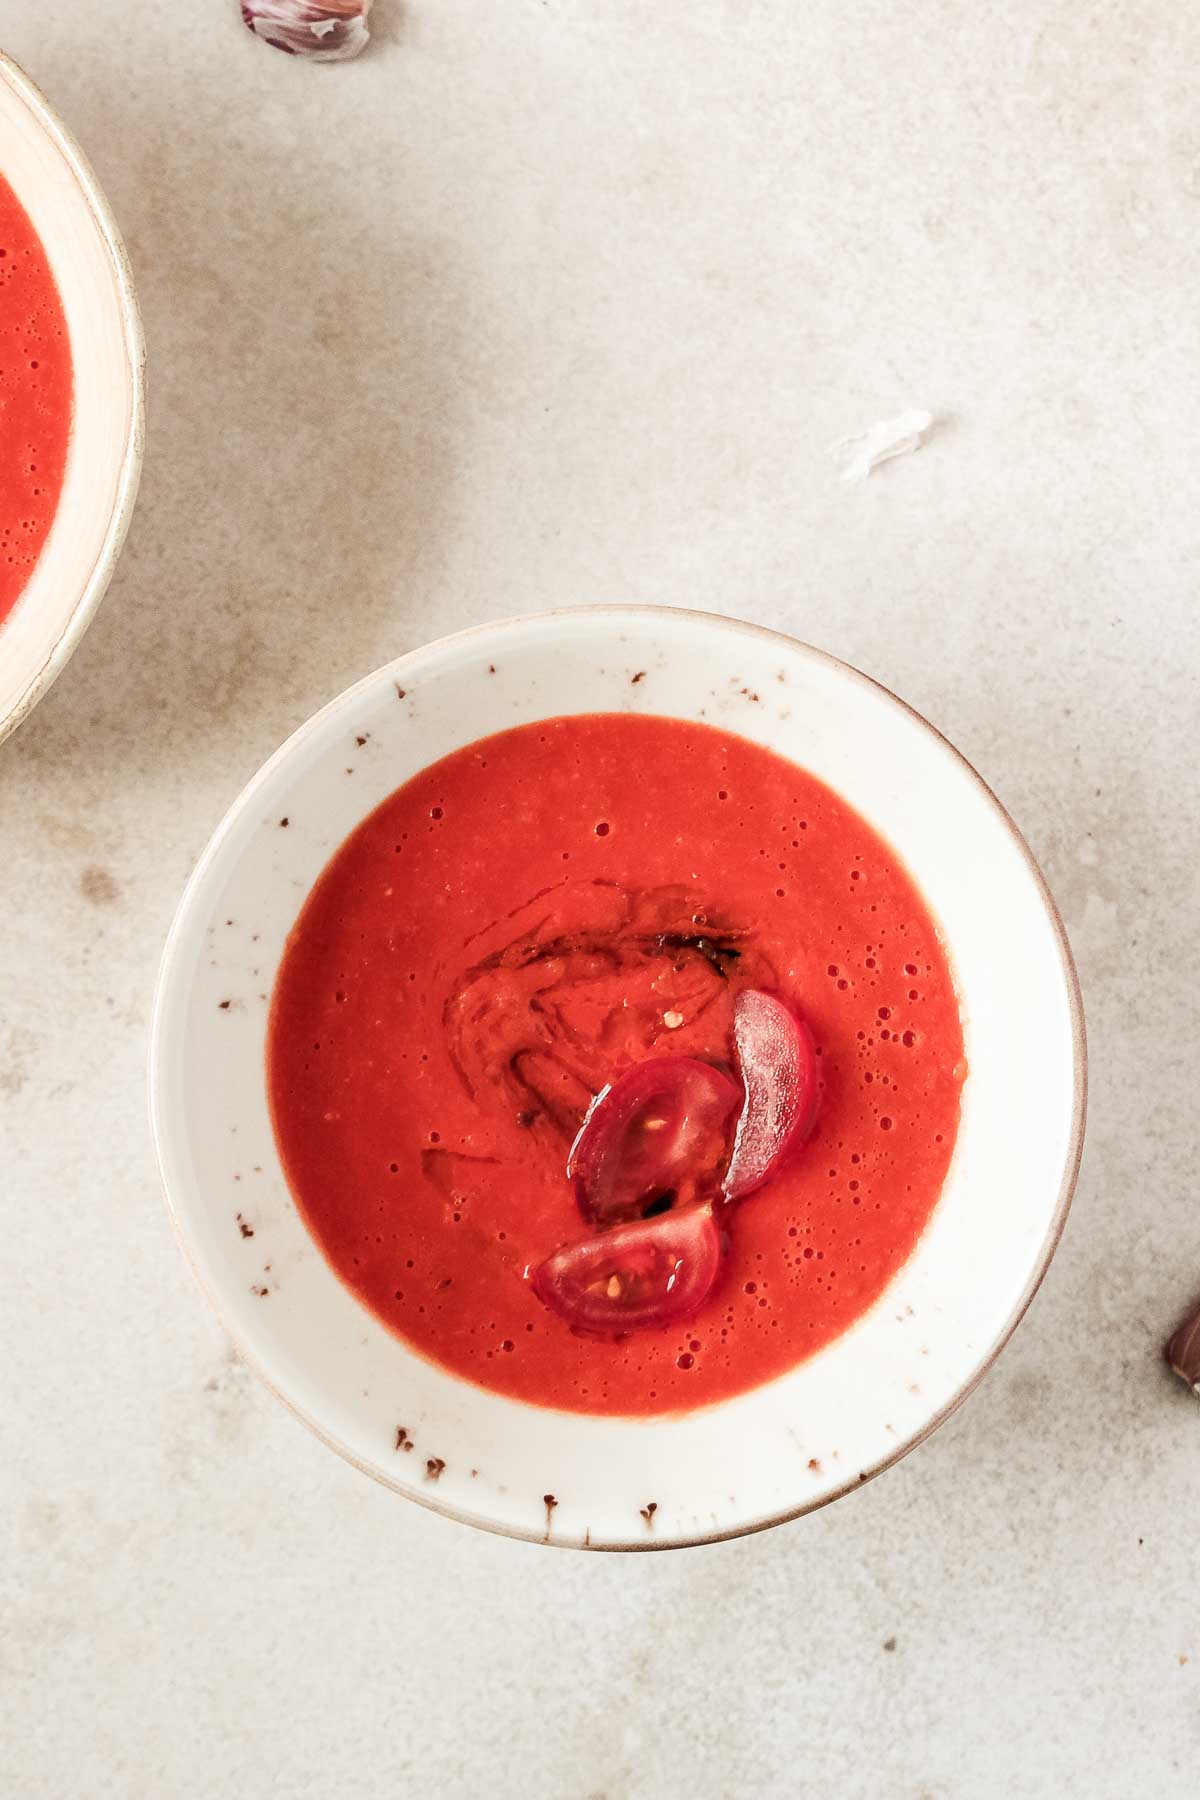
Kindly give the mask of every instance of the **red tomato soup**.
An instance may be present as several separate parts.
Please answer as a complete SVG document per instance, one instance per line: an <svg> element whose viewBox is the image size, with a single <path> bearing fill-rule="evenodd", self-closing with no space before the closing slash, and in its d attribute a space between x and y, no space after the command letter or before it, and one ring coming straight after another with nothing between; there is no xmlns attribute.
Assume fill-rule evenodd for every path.
<svg viewBox="0 0 1200 1800"><path fill-rule="evenodd" d="M8 184L0 177L0 623L6 618L26 585L53 521L63 483L72 408L72 365L66 324L56 284L39 238Z"/></svg>
<svg viewBox="0 0 1200 1800"><path fill-rule="evenodd" d="M958 1128L964 1047L951 969L926 905L892 849L825 784L773 754L720 730L650 716L600 715L557 719L504 732L447 757L396 791L344 843L319 878L290 936L272 1000L267 1068L275 1128L288 1179L310 1230L343 1282L392 1332L458 1375L524 1400L584 1412L647 1414L707 1404L774 1378L843 1332L881 1293L911 1253L941 1192ZM642 1059L681 1055L731 1068L733 1001L748 986L780 994L810 1023L818 1051L820 1108L813 1134L760 1189L728 1210L728 1236L715 1286L688 1322L607 1339L578 1335L537 1297L528 1274L557 1249L588 1234L566 1174L567 1155L592 1095Z"/></svg>

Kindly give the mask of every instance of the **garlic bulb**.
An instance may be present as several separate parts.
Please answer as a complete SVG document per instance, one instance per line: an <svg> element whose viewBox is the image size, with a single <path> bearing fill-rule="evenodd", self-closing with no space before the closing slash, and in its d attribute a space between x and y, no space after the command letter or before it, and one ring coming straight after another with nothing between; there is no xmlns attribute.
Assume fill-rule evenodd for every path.
<svg viewBox="0 0 1200 1800"><path fill-rule="evenodd" d="M250 31L281 51L321 61L347 60L359 54L370 38L365 22L373 0L241 0L243 20Z"/></svg>

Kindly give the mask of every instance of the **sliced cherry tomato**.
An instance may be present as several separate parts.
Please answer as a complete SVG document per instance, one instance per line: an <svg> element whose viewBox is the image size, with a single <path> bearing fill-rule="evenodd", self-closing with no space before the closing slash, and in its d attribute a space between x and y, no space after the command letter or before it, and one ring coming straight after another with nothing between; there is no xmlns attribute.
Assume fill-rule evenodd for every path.
<svg viewBox="0 0 1200 1800"><path fill-rule="evenodd" d="M562 1248L544 1261L531 1276L538 1297L577 1331L604 1336L620 1336L637 1330L669 1326L690 1316L700 1307L714 1284L720 1263L722 1239L709 1204L692 1206L621 1226Z"/></svg>
<svg viewBox="0 0 1200 1800"><path fill-rule="evenodd" d="M806 1138L815 1121L819 1093L815 1044L807 1023L781 1001L760 990L748 989L739 994L734 1009L734 1033L737 1061L746 1093L724 1186L727 1199L737 1200L765 1183L786 1154Z"/></svg>
<svg viewBox="0 0 1200 1800"><path fill-rule="evenodd" d="M686 1057L666 1057L638 1063L595 1098L570 1151L567 1167L581 1213L591 1223L603 1227L644 1216L655 1200L668 1196L683 1206L716 1190L728 1159L732 1120L742 1098L740 1085L710 1064Z"/></svg>

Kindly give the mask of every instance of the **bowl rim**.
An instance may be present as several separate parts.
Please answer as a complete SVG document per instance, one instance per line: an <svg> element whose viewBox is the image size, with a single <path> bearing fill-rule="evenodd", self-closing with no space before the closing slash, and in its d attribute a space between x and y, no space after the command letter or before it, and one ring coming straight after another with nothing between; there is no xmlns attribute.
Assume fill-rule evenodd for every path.
<svg viewBox="0 0 1200 1800"><path fill-rule="evenodd" d="M185 886L166 936L156 983L148 1051L148 1098L151 1129L165 1205L177 1240L201 1292L244 1361L277 1399L323 1443L385 1488L451 1520L507 1538L565 1549L636 1553L701 1547L757 1534L807 1515L865 1486L927 1440L969 1398L1005 1348L1040 1288L1064 1232L1081 1165L1087 1111L1088 1059L1082 991L1062 916L1041 868L1010 813L965 755L924 715L880 681L833 654L782 631L731 615L690 608L634 602L578 605L517 614L476 624L424 643L373 670L331 698L293 731L240 790L215 828ZM615 620L632 615L700 620L786 647L788 652L817 660L877 692L918 722L967 774L1008 833L1031 876L1054 935L1070 1016L1072 1047L1072 1114L1062 1178L1054 1209L1024 1287L1002 1327L950 1399L896 1450L834 1489L769 1516L707 1533L635 1543L594 1541L585 1544L526 1531L467 1513L434 1497L411 1492L362 1459L279 1388L256 1354L247 1348L199 1270L167 1182L167 1129L163 1114L160 1072L164 1012L187 916L224 841L276 768L315 733L332 710L384 678L391 680L417 658L494 633L554 619L607 616Z"/></svg>
<svg viewBox="0 0 1200 1800"><path fill-rule="evenodd" d="M138 490L144 454L145 422L145 346L144 329L129 258L111 209L86 154L40 89L13 59L0 50L0 80L17 96L54 146L68 168L85 201L112 267L130 386L130 411L113 509L104 537L72 608L42 665L36 669L8 714L0 719L0 743L22 724L62 672L91 621L105 593L125 539Z"/></svg>

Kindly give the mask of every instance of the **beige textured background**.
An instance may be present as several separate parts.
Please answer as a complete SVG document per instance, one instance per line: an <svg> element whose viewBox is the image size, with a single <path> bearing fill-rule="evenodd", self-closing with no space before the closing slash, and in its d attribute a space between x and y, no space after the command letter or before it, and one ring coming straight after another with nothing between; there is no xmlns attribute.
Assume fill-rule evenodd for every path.
<svg viewBox="0 0 1200 1800"><path fill-rule="evenodd" d="M1200 12L1175 0L837 0L379 0L372 51L349 67L307 67L250 40L229 0L0 0L0 41L44 87L91 153L129 239L149 330L151 426L142 495L118 578L67 676L0 757L0 1414L0 1788L6 1796L490 1796L560 1800L714 1800L743 1795L1192 1797L1200 1764L1200 1409L1160 1370L1158 1343L1200 1281L1195 1052L1200 504ZM237 1365L191 1284L161 1210L142 1097L148 1006L160 944L182 882L228 799L293 725L360 672L437 632L524 607L630 597L735 611L810 637L894 685L952 735L1016 812L1064 905L1084 979L1093 1047L1093 1120L1075 1211L1051 1277L1010 1349L969 1406L898 1470L821 1516L741 1544L659 1558L583 1559L470 1535L378 1491L310 1439ZM854 488L836 481L829 441L911 403L947 419L927 448Z"/></svg>

